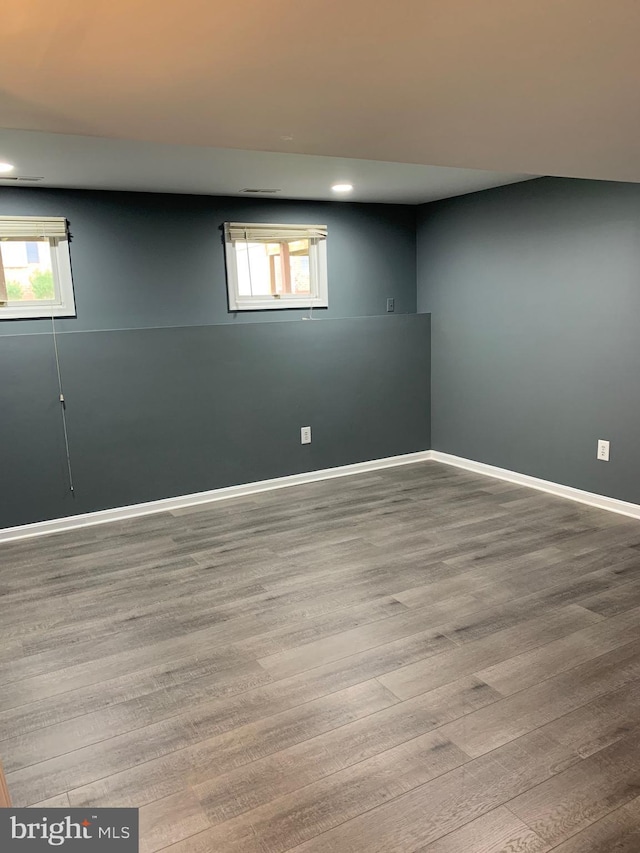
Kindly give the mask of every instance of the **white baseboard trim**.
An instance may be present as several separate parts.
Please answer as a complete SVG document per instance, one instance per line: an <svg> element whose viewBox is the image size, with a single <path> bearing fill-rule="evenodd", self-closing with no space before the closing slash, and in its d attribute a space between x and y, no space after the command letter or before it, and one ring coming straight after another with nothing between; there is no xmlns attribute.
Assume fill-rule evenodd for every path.
<svg viewBox="0 0 640 853"><path fill-rule="evenodd" d="M151 514L250 495L265 491L357 474L426 461L432 458L432 451L422 451L297 474L240 485L110 509L0 529L0 543L73 530L89 526L130 519Z"/></svg>
<svg viewBox="0 0 640 853"><path fill-rule="evenodd" d="M245 496L276 489L432 460L437 462L545 492L563 498L640 520L640 505L592 493L439 451L428 450L324 469L170 498L6 528L0 530L0 544L13 541L118 521Z"/></svg>
<svg viewBox="0 0 640 853"><path fill-rule="evenodd" d="M640 519L640 505L592 493L538 478L438 451L431 451L431 458L435 461L491 477L538 490L560 497L605 510L634 518Z"/></svg>

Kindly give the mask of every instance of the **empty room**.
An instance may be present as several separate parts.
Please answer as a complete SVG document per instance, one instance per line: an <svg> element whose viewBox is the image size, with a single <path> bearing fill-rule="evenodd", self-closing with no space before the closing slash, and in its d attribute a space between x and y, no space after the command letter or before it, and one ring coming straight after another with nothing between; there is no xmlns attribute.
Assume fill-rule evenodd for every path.
<svg viewBox="0 0 640 853"><path fill-rule="evenodd" d="M633 0L324 2L94 2L25 0L4 12L0 66L0 852L48 850L196 853L638 853L640 846L640 225L639 5Z"/></svg>

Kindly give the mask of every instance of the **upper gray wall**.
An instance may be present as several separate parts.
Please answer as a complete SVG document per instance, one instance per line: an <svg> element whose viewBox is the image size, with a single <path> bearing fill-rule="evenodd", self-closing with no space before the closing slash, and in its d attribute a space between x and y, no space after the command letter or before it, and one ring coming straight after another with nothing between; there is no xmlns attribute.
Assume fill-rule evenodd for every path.
<svg viewBox="0 0 640 853"><path fill-rule="evenodd" d="M57 321L59 331L77 331L295 320L309 312L299 310L228 313L224 255L220 225L226 221L319 222L328 224L329 309L315 309L316 317L338 318L384 314L387 297L395 297L395 313L416 313L415 278L415 208L398 205L282 201L185 195L12 188L0 189L0 215L63 215L70 221L72 265L78 318ZM0 321L0 335L50 332L51 320Z"/></svg>
<svg viewBox="0 0 640 853"><path fill-rule="evenodd" d="M432 312L432 448L624 500L640 503L640 204L640 186L547 178L422 206L418 219L418 311ZM611 440L611 462L596 461L596 443L599 438Z"/></svg>

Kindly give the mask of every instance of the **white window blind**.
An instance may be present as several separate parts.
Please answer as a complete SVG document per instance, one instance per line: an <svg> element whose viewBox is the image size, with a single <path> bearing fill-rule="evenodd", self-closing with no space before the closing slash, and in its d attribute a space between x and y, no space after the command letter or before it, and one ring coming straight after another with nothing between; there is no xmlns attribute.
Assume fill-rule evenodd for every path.
<svg viewBox="0 0 640 853"><path fill-rule="evenodd" d="M0 239L15 239L19 240L45 238L67 239L68 233L67 220L63 217L38 217L16 216L0 216Z"/></svg>
<svg viewBox="0 0 640 853"><path fill-rule="evenodd" d="M235 241L258 242L276 242L303 239L327 239L327 225L300 225L249 223L225 223L226 236L228 240Z"/></svg>

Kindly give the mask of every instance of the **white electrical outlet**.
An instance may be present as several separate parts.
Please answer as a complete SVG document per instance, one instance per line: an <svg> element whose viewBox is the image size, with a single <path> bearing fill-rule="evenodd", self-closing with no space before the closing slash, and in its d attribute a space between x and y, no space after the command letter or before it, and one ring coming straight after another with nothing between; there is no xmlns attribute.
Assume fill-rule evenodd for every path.
<svg viewBox="0 0 640 853"><path fill-rule="evenodd" d="M609 461L610 449L610 442L607 440L598 440L597 455L597 459L601 461Z"/></svg>
<svg viewBox="0 0 640 853"><path fill-rule="evenodd" d="M301 444L310 444L312 440L311 437L311 426L301 427L301 439L300 437Z"/></svg>

